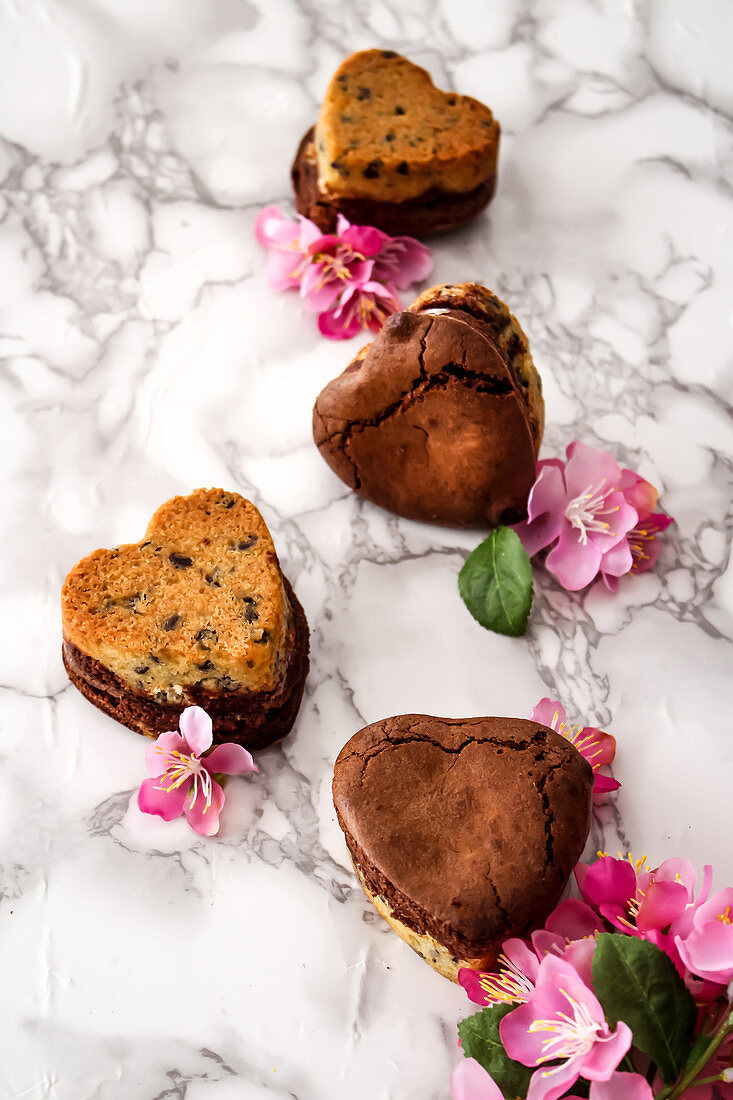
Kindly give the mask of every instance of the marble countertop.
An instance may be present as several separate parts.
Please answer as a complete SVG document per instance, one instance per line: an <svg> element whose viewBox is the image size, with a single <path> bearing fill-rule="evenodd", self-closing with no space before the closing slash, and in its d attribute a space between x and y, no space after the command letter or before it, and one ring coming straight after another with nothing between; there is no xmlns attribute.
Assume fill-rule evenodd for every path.
<svg viewBox="0 0 733 1100"><path fill-rule="evenodd" d="M3 470L0 867L0 1096L5 1100L260 1100L447 1100L449 1072L458 1059L455 1022L470 1009L463 992L429 970L380 920L354 881L329 797L332 763L341 745L363 724L397 712L525 715L543 694L563 699L570 716L606 728L618 738L619 797L596 815L589 848L715 863L717 886L733 883L733 852L723 820L733 785L730 697L733 579L729 556L733 454L730 297L733 279L730 43L733 9L722 0L558 0L554 2L258 0L6 0L0 7L0 448ZM435 281L481 280L508 302L526 329L544 382L548 424L543 455L558 455L574 436L609 449L660 487L664 506L676 518L654 572L623 581L617 598L597 586L571 597L540 571L529 632L517 640L486 633L471 619L457 595L455 575L479 536L401 521L352 497L319 458L309 432L313 398L361 345L325 342L294 296L269 292L252 224L263 203L290 204L288 164L334 69L347 52L372 45L395 48L430 69L439 85L477 96L495 110L504 132L497 198L474 226L435 242ZM146 742L93 709L68 683L60 659L59 588L70 565L93 548L138 539L159 502L204 484L236 489L258 503L312 625L312 668L298 724L285 743L258 755L262 775L229 782L220 838L203 840L179 822L142 817L135 805Z"/></svg>

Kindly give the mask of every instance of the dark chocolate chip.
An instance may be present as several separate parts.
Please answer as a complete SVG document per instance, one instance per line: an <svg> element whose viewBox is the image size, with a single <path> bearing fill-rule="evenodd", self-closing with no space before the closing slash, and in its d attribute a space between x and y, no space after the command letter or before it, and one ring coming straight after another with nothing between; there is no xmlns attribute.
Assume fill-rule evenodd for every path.
<svg viewBox="0 0 733 1100"><path fill-rule="evenodd" d="M362 175L366 178L371 179L379 177L380 171L381 161L375 160L368 164L366 168L363 170Z"/></svg>
<svg viewBox="0 0 733 1100"><path fill-rule="evenodd" d="M181 620L180 614L175 613L162 623L162 629L166 631L172 631L178 626Z"/></svg>
<svg viewBox="0 0 733 1100"><path fill-rule="evenodd" d="M221 587L220 577L221 579L221 572L218 566L215 566L211 572L204 575L204 578L207 584L212 585L217 587Z"/></svg>
<svg viewBox="0 0 733 1100"><path fill-rule="evenodd" d="M456 98L453 96L447 100L448 105L453 106L456 104Z"/></svg>
<svg viewBox="0 0 733 1100"><path fill-rule="evenodd" d="M140 548L144 548L150 545L152 540L147 541L140 544Z"/></svg>
<svg viewBox="0 0 733 1100"><path fill-rule="evenodd" d="M358 93L357 97L359 101L363 101L371 98L372 93L370 88L362 86L358 87Z"/></svg>
<svg viewBox="0 0 733 1100"><path fill-rule="evenodd" d="M347 81L347 76L344 74L340 74L337 79L340 83L345 84Z"/></svg>
<svg viewBox="0 0 733 1100"><path fill-rule="evenodd" d="M246 539L239 541L236 545L236 549L239 551L244 551L249 549L256 544L258 540L258 536L254 535L249 535Z"/></svg>
<svg viewBox="0 0 733 1100"><path fill-rule="evenodd" d="M205 672L210 670L214 668L214 664L208 659L203 662L198 664L196 667L200 670Z"/></svg>
<svg viewBox="0 0 733 1100"><path fill-rule="evenodd" d="M134 668L134 672L139 675L143 675L148 671L149 667L148 665L143 665Z"/></svg>
<svg viewBox="0 0 733 1100"><path fill-rule="evenodd" d="M390 143L394 141L395 137L394 133L390 133L386 134L384 139L385 141Z"/></svg>
<svg viewBox="0 0 733 1100"><path fill-rule="evenodd" d="M406 161L402 161L397 167L396 171L400 174L405 175L409 174L409 166Z"/></svg>
<svg viewBox="0 0 733 1100"><path fill-rule="evenodd" d="M382 57L386 59L391 59L397 56L397 52L390 50L383 50L381 53Z"/></svg>
<svg viewBox="0 0 733 1100"><path fill-rule="evenodd" d="M225 497L221 497L221 501L225 508L230 509L235 505L236 501L233 499Z"/></svg>
<svg viewBox="0 0 733 1100"><path fill-rule="evenodd" d="M190 567L193 563L193 559L185 555L175 552L169 553L169 561L178 569L182 569Z"/></svg>
<svg viewBox="0 0 733 1100"><path fill-rule="evenodd" d="M255 597L245 596L243 600L245 604L244 616L246 621L251 623L257 621L259 617L256 608L257 599Z"/></svg>
<svg viewBox="0 0 733 1100"><path fill-rule="evenodd" d="M160 658L151 652L150 654L149 652L149 657L151 661L157 664L160 664Z"/></svg>
<svg viewBox="0 0 733 1100"><path fill-rule="evenodd" d="M219 679L219 686L222 690L229 691L233 691L239 689L240 683L225 675Z"/></svg>
<svg viewBox="0 0 733 1100"><path fill-rule="evenodd" d="M395 115L399 116L404 115L405 115L406 112L404 108L398 105L395 109Z"/></svg>
<svg viewBox="0 0 733 1100"><path fill-rule="evenodd" d="M209 641L218 641L218 632L210 628L202 628L195 634L195 638L204 649L210 648L202 643Z"/></svg>
<svg viewBox="0 0 733 1100"><path fill-rule="evenodd" d="M266 644L270 639L270 632L266 629L264 629L260 638L255 640L255 644Z"/></svg>

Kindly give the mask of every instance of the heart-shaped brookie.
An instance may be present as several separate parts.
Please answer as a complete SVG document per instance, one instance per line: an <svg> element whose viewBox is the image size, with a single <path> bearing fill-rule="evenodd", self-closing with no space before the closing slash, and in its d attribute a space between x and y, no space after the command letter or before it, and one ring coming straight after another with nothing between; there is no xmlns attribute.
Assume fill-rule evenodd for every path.
<svg viewBox="0 0 733 1100"><path fill-rule="evenodd" d="M405 311L390 316L372 344L318 395L314 410L314 438L326 462L342 480L364 498L406 518L460 527L515 523L525 517L528 496L535 477L535 450L540 441L533 437L528 400L521 383L493 342L485 323L456 308L421 312Z"/></svg>
<svg viewBox="0 0 733 1100"><path fill-rule="evenodd" d="M473 218L491 199L495 190L500 127L488 108L474 99L436 88L427 72L393 51L369 50L353 54L344 61L330 82L316 126L305 135L296 156L292 173L298 211L318 224L325 233L337 230L339 212L355 224L376 226L391 234L425 236L451 229Z"/></svg>
<svg viewBox="0 0 733 1100"><path fill-rule="evenodd" d="M337 70L325 95L316 129L316 140L320 184L333 194L364 197L393 202L413 198L434 189L446 192L470 192L495 171L499 128L490 110L474 99L436 88L428 72L393 51L370 50L352 54Z"/></svg>
<svg viewBox="0 0 733 1100"><path fill-rule="evenodd" d="M155 513L141 542L96 551L78 563L67 576L62 593L64 657L71 679L92 702L128 726L151 736L173 727L183 706L200 703L216 716L215 735L234 734L247 745L261 746L288 731L282 728L295 718L307 669L308 631L303 612L282 573L269 531L255 506L237 494L213 488L170 500Z"/></svg>
<svg viewBox="0 0 733 1100"><path fill-rule="evenodd" d="M386 719L361 729L343 748L334 767L333 800L356 870L369 897L397 932L434 967L454 981L461 965L483 970L493 966L505 938L524 935L543 922L558 900L588 838L593 780L591 767L570 743L549 728L525 720L495 717L452 720L411 714Z"/></svg>

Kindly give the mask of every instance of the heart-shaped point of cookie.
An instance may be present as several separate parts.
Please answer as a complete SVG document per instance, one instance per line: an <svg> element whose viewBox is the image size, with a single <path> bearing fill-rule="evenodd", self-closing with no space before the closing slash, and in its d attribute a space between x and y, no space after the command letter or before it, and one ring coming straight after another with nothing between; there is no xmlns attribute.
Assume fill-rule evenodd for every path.
<svg viewBox="0 0 733 1100"><path fill-rule="evenodd" d="M428 73L393 51L369 50L352 54L336 71L324 99L315 134L319 185L327 194L398 203L422 195L432 190L450 193L470 193L496 172L499 127L488 108L474 99L437 89Z"/></svg>
<svg viewBox="0 0 733 1100"><path fill-rule="evenodd" d="M402 312L392 316L370 346L337 378L327 385L317 399L314 411L314 438L326 462L343 481L365 499L407 518L459 527L483 527L520 521L526 514L527 499L535 477L535 455L539 442L533 434L527 397L506 355L501 355L486 326L458 309L439 308L434 312Z"/></svg>
<svg viewBox="0 0 733 1100"><path fill-rule="evenodd" d="M357 874L368 896L397 932L438 971L455 981L459 967L492 968L506 938L524 935L542 923L556 904L583 849L589 832L593 778L590 766L570 743L548 728L529 721L505 718L444 719L412 714L386 719L361 729L342 749L334 767L333 800Z"/></svg>
<svg viewBox="0 0 733 1100"><path fill-rule="evenodd" d="M96 551L75 565L67 577L62 592L64 659L73 682L95 704L130 727L151 736L174 727L184 705L201 704L219 719L214 728L219 739L232 734L255 748L281 737L295 718L307 669L308 631L303 612L281 571L270 533L255 505L235 493L213 489L171 499L155 513L141 542Z"/></svg>

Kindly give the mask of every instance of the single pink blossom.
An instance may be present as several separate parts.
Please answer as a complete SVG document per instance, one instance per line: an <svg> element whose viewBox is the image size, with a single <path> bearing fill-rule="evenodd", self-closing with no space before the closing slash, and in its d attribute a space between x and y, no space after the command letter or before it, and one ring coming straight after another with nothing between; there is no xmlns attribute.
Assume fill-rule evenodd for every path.
<svg viewBox="0 0 733 1100"><path fill-rule="evenodd" d="M607 452L574 441L566 449L567 463L553 460L538 463L538 476L528 499L528 520L514 527L530 557L554 543L546 559L547 568L567 590L575 591L584 588L598 576L604 556L622 544L638 520L638 512L626 500L620 486L622 471ZM627 568L631 569L631 556L628 550Z"/></svg>
<svg viewBox="0 0 733 1100"><path fill-rule="evenodd" d="M527 1002L505 1016L500 1023L500 1037L509 1057L527 1066L538 1068L530 1080L527 1100L558 1100L581 1076L592 1081L608 1081L631 1046L632 1032L625 1023L619 1022L615 1029L610 1029L597 998L567 961L550 954L541 961L534 993Z"/></svg>
<svg viewBox="0 0 733 1100"><path fill-rule="evenodd" d="M471 1058L467 1058L456 1067L452 1073L450 1083L452 1100L503 1100L503 1094L490 1075L477 1061Z"/></svg>
<svg viewBox="0 0 733 1100"><path fill-rule="evenodd" d="M600 768L611 764L615 756L616 748L615 738L595 727L569 726L565 710L560 703L545 697L530 711L530 720L539 722L555 730L572 743L591 765L594 775L594 798L618 789L621 783L610 777L598 773Z"/></svg>
<svg viewBox="0 0 733 1100"><path fill-rule="evenodd" d="M374 281L369 281L362 284L350 284L342 292L334 309L320 314L318 324L322 334L332 339L349 339L365 327L376 333L380 331L387 317L400 308L400 303L394 288Z"/></svg>
<svg viewBox="0 0 733 1100"><path fill-rule="evenodd" d="M733 981L733 888L726 888L713 894L708 901L697 907L693 915L691 928L684 936L678 933L675 937L675 944L685 965L692 974L715 983L727 984Z"/></svg>
<svg viewBox="0 0 733 1100"><path fill-rule="evenodd" d="M219 816L225 800L224 791L215 778L215 774L241 775L258 771L249 752L240 745L232 743L221 744L203 756L211 748L213 737L212 720L203 708L196 706L185 708L179 719L179 732L162 733L146 753L146 765L152 778L144 780L138 792L138 806L142 812L157 815L169 822L183 813L194 830L205 837L215 835L219 827Z"/></svg>

